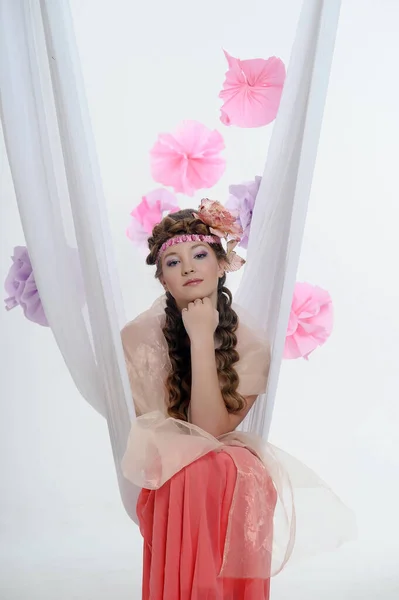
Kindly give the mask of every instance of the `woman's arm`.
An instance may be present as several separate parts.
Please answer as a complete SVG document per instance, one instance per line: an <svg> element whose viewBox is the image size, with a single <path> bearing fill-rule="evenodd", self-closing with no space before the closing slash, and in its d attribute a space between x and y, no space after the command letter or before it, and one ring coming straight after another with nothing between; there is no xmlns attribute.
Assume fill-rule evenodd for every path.
<svg viewBox="0 0 399 600"><path fill-rule="evenodd" d="M208 336L204 334L191 341L191 358L192 380L190 408L191 422L216 437L235 430L244 418L250 409L257 396L252 396L245 398L245 407L238 413L232 414L227 411L220 388L216 363L213 334Z"/></svg>

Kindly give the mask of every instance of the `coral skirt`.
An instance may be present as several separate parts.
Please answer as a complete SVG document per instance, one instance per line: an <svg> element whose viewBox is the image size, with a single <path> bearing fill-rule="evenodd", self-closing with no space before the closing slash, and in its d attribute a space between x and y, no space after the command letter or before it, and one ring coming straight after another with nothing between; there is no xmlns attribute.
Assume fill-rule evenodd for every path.
<svg viewBox="0 0 399 600"><path fill-rule="evenodd" d="M270 509L267 513L267 523L263 522L262 527L269 526L269 543L273 533L273 513L277 497L272 482L260 460L246 448L235 447L225 451L212 451L183 468L157 490L143 489L138 499L137 512L144 546L142 600L268 600L270 591L270 579L243 579L223 576L223 562L227 553L240 561L242 555L251 544L251 540L246 538L250 533L246 527L242 527L241 539L228 536L229 520L233 503L236 516L240 517L240 508L242 504L242 523L248 523L248 509L251 505L250 486L246 498L237 498L234 493L236 488L237 474L236 460L249 463L257 481L264 481L265 493L270 500ZM269 570L266 564L265 573Z"/></svg>

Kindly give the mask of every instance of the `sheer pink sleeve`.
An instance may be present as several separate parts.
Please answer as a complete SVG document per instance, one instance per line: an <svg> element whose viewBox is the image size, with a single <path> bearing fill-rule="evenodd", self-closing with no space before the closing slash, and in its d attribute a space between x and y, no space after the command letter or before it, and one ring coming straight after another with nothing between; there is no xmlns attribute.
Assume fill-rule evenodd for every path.
<svg viewBox="0 0 399 600"><path fill-rule="evenodd" d="M240 394L244 396L259 395L265 392L266 388L270 364L270 347L267 341L256 334L256 332L246 325L241 323L238 330L237 335L238 340L237 345L237 349L240 358L235 368L240 380L238 390Z"/></svg>
<svg viewBox="0 0 399 600"><path fill-rule="evenodd" d="M165 389L164 384L170 366L166 344L162 332L162 326L161 321L163 310L157 306L142 314L133 321L127 324L121 332L122 342L125 358L136 415L140 416L155 410L165 413L166 409Z"/></svg>

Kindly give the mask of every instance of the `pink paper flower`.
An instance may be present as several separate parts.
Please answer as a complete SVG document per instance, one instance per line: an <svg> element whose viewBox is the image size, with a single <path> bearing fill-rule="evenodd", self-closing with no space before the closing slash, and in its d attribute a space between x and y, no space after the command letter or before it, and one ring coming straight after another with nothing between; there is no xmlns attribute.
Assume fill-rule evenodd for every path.
<svg viewBox="0 0 399 600"><path fill-rule="evenodd" d="M203 222L209 226L211 233L222 238L229 236L235 238L239 238L242 233L242 229L236 221L236 217L219 202L207 199L202 199L199 209L195 214Z"/></svg>
<svg viewBox="0 0 399 600"><path fill-rule="evenodd" d="M223 86L219 96L224 102L221 111L221 120L223 124L247 128L260 127L268 124L276 118L280 102L286 74L284 63L278 58L241 60L230 56L225 50L225 54L229 66Z"/></svg>
<svg viewBox="0 0 399 600"><path fill-rule="evenodd" d="M151 234L154 226L160 222L167 212L177 212L179 208L176 197L172 193L163 188L159 188L150 192L145 196L143 196L142 201L135 207L131 213L131 222L126 232L127 237L135 244L141 246L146 246L147 240Z"/></svg>
<svg viewBox="0 0 399 600"><path fill-rule="evenodd" d="M161 133L150 153L152 175L155 180L164 185L172 187L175 191L191 196L198 190L210 188L218 182L225 170L225 160L219 155L225 146L222 136L218 131L209 129L199 122L193 121L184 121L174 134Z"/></svg>
<svg viewBox="0 0 399 600"><path fill-rule="evenodd" d="M333 310L331 297L328 292L316 286L313 286L307 283L297 283L295 288L284 351L284 359L294 359L302 357L308 360L309 355L319 346L322 346L327 340L331 333L333 325Z"/></svg>

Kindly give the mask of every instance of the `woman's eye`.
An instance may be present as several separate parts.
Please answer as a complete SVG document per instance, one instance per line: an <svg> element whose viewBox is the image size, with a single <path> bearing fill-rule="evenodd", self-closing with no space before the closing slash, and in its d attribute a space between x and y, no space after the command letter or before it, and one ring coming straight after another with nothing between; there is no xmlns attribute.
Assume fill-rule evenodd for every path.
<svg viewBox="0 0 399 600"><path fill-rule="evenodd" d="M172 261L168 261L167 264L168 267L172 266L172 267L176 265L178 261L176 260L170 260Z"/></svg>
<svg viewBox="0 0 399 600"><path fill-rule="evenodd" d="M203 253L200 253L196 255L195 254L195 258L199 258L202 259L207 256L207 253L205 252L201 252Z"/></svg>

